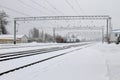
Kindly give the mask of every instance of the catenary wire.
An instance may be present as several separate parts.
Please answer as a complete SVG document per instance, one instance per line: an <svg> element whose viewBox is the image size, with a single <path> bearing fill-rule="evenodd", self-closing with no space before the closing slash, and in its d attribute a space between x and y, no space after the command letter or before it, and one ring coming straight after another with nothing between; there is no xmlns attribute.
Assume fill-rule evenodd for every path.
<svg viewBox="0 0 120 80"><path fill-rule="evenodd" d="M47 0L43 0L48 4L50 5L48 6L51 6L54 10L63 15L65 14L59 10L53 5L48 1Z"/></svg>
<svg viewBox="0 0 120 80"><path fill-rule="evenodd" d="M47 8L38 3L34 0L29 0L32 2L42 8L50 12L56 14L51 10L50 10Z"/></svg>
<svg viewBox="0 0 120 80"><path fill-rule="evenodd" d="M77 1L79 0L75 0L75 1L79 8L82 13L84 13L84 11L81 7L79 2Z"/></svg>
<svg viewBox="0 0 120 80"><path fill-rule="evenodd" d="M74 8L68 0L65 0L68 5L70 6L74 13L75 12L78 16L79 14Z"/></svg>
<svg viewBox="0 0 120 80"><path fill-rule="evenodd" d="M13 12L26 16L31 16L31 15L21 12L11 8L1 5L0 6L1 7Z"/></svg>
<svg viewBox="0 0 120 80"><path fill-rule="evenodd" d="M21 0L16 0L18 1L22 4L34 10L39 11L39 12L45 14L49 14L47 13L46 13L39 9L30 5L25 3L25 2Z"/></svg>

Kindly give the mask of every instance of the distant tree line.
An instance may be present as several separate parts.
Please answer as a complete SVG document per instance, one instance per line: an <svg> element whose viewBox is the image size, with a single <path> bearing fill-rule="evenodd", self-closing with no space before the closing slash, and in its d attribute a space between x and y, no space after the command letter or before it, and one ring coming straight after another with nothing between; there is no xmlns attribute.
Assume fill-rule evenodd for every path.
<svg viewBox="0 0 120 80"><path fill-rule="evenodd" d="M41 42L52 42L53 40L53 36L47 33L42 32L44 31L40 32L40 30L36 28L34 28L30 30L29 33L29 42L34 42L32 41Z"/></svg>

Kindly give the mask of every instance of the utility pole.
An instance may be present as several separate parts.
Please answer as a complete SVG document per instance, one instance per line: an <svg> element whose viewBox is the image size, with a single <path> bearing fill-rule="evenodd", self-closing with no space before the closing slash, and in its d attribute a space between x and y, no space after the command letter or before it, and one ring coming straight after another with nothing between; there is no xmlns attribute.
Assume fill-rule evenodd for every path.
<svg viewBox="0 0 120 80"><path fill-rule="evenodd" d="M1 19L0 24L1 24L0 29L0 36L2 33L2 21Z"/></svg>
<svg viewBox="0 0 120 80"><path fill-rule="evenodd" d="M55 28L53 28L53 41L56 42L55 37Z"/></svg>
<svg viewBox="0 0 120 80"><path fill-rule="evenodd" d="M16 44L16 20L14 20L14 44Z"/></svg>
<svg viewBox="0 0 120 80"><path fill-rule="evenodd" d="M102 27L102 43L104 43L104 27Z"/></svg>
<svg viewBox="0 0 120 80"><path fill-rule="evenodd" d="M111 18L110 16L107 20L107 28L106 35L107 41L109 44L110 32L111 22Z"/></svg>
<svg viewBox="0 0 120 80"><path fill-rule="evenodd" d="M42 40L44 43L44 31L42 29Z"/></svg>
<svg viewBox="0 0 120 80"><path fill-rule="evenodd" d="M107 42L109 42L108 31L109 23L109 19L110 18L106 19L107 23L106 28L107 26L106 31L106 36Z"/></svg>
<svg viewBox="0 0 120 80"><path fill-rule="evenodd" d="M110 16L109 21L109 38L110 38L112 30L111 18Z"/></svg>

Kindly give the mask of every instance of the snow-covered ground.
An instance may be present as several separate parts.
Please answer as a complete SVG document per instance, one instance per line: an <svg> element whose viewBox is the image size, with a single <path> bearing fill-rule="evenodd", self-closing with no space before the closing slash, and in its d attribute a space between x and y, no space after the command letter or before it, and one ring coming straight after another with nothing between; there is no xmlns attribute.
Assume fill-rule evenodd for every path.
<svg viewBox="0 0 120 80"><path fill-rule="evenodd" d="M105 44L99 43L95 43L97 44L93 44L90 46L89 47L83 46L82 49L78 50L75 51L65 55L49 60L45 62L39 63L25 68L0 76L0 80L120 80L120 49L120 45L113 44L109 44L103 43ZM72 50L77 49L75 48L70 48L72 49L58 51L52 52L50 52L48 56L48 54L43 55L39 55L28 57L10 61L0 62L0 72L3 72L13 68L17 66L20 66L25 64L28 63L43 59L47 57L66 52ZM13 50L13 48L10 49ZM76 47L79 48L81 47Z"/></svg>

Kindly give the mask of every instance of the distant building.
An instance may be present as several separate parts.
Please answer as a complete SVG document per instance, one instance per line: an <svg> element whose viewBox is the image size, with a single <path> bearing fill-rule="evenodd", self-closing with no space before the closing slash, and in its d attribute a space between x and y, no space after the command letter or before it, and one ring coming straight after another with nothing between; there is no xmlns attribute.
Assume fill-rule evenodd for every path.
<svg viewBox="0 0 120 80"><path fill-rule="evenodd" d="M110 35L110 42L120 43L118 42L120 42L120 29L115 29L117 30L112 30L111 34Z"/></svg>
<svg viewBox="0 0 120 80"><path fill-rule="evenodd" d="M14 41L14 35L0 35L0 44L7 43L13 43ZM19 43L27 43L28 41L28 37L25 35L16 35L16 42Z"/></svg>

